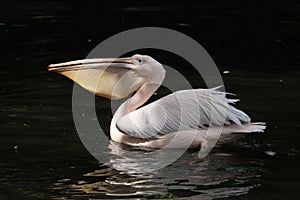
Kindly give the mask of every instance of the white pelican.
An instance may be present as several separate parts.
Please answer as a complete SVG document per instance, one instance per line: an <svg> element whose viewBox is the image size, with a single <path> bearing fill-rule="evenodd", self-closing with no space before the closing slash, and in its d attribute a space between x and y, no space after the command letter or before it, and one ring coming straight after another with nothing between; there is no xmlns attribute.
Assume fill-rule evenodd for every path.
<svg viewBox="0 0 300 200"><path fill-rule="evenodd" d="M192 138L192 142L189 148L199 148L207 144L206 137L206 133L208 126L213 129L223 126L222 134L237 133L263 132L265 128L265 123L252 123L248 115L232 106L232 104L238 100L225 98L226 93L216 90L219 88L207 89L202 89L182 90L166 96L139 109L153 94L161 85L165 77L165 71L162 65L150 56L144 55L133 55L135 56L124 58L108 58L80 60L48 65L48 70L57 72L71 79L87 90L99 96L111 99L119 99L127 97L130 93L136 91L134 95L122 104L115 113L111 122L110 131L111 139L116 142L137 146L155 148L161 148L174 139L168 148L185 148L185 141ZM186 111L185 120L181 124L180 111L182 105ZM183 98L183 101L179 102L178 97ZM182 127L178 130L179 124Z"/></svg>

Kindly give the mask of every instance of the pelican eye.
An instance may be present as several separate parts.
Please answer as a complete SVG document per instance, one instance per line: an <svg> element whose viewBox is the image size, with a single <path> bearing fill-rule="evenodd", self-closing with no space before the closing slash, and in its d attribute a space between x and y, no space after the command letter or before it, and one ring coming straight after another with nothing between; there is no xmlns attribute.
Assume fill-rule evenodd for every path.
<svg viewBox="0 0 300 200"><path fill-rule="evenodd" d="M137 62L140 64L144 63L143 62L143 59L141 58L136 58Z"/></svg>

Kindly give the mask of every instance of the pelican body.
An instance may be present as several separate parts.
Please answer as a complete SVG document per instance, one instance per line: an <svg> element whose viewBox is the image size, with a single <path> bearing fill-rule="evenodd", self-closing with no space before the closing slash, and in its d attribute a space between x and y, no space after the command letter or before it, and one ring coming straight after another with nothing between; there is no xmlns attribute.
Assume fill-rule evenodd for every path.
<svg viewBox="0 0 300 200"><path fill-rule="evenodd" d="M248 115L233 106L234 103L239 100L226 98L226 93L218 90L218 88L206 89L194 89L175 92L145 106L141 107L153 94L161 85L165 77L165 71L162 65L157 61L151 57L146 55L133 55L135 56L124 58L112 58L90 59L80 60L49 65L47 70L57 72L71 79L82 87L96 95L114 100L124 98L135 92L133 96L126 100L116 111L112 119L110 127L110 136L113 141L134 146L157 148L167 147L168 148L186 148L186 141L193 141L189 144L189 148L201 148L207 144L207 129L217 130L221 128L222 134L259 132L263 132L266 126L262 122L253 123Z"/></svg>

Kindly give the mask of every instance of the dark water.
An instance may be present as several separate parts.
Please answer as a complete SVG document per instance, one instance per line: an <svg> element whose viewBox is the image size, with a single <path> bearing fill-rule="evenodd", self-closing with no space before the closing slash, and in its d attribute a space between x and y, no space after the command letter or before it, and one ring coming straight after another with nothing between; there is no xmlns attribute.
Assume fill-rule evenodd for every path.
<svg viewBox="0 0 300 200"><path fill-rule="evenodd" d="M169 199L218 199L222 198L235 199L299 199L300 177L299 169L300 161L299 152L300 148L299 93L300 73L299 66L300 4L295 1L278 1L251 1L242 3L238 1L207 1L185 3L178 1L171 3L165 1L142 3L138 1L117 1L113 3L87 2L82 3L53 1L13 1L0 3L1 63L0 82L0 199ZM149 173L141 173L108 167L94 159L83 146L75 130L71 111L72 82L54 73L48 73L45 69L49 63L71 60L85 57L97 44L106 38L123 30L143 26L161 26L178 30L192 37L202 44L215 60L221 72L230 70L230 74L223 74L226 90L237 94L241 101L237 107L247 111L255 121L267 121L268 128L265 134L253 134L214 149L205 159L199 160L195 151L189 151L173 164L163 169ZM177 69L185 75L194 87L204 87L192 71L185 68L188 64L174 55L154 50L143 50L139 52L151 55L161 62ZM111 114L109 101L96 97L96 110L101 113L99 120L107 135ZM120 152L131 150L122 146L115 146ZM160 89L157 96L164 96L168 91Z"/></svg>

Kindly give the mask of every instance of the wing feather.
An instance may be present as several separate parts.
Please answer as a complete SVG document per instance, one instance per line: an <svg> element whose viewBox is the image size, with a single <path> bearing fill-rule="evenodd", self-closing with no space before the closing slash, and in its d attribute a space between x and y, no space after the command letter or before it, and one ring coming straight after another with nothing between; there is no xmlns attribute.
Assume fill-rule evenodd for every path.
<svg viewBox="0 0 300 200"><path fill-rule="evenodd" d="M136 110L124 116L117 121L117 128L124 133L136 137L148 139L152 138L156 138L163 134L167 134L179 130L186 130L211 127L229 124L232 123L239 125L250 122L250 117L242 111L235 108L232 104L238 101L237 99L229 99L225 97L227 93L219 91L218 88L185 90L179 91L166 96L154 102Z"/></svg>

